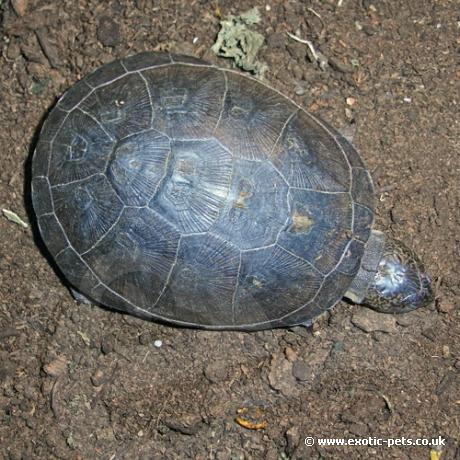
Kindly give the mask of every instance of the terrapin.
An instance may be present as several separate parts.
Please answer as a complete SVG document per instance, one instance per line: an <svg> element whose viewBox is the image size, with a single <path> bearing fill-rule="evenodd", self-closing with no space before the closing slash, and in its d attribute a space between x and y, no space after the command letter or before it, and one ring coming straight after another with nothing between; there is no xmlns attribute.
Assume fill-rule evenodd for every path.
<svg viewBox="0 0 460 460"><path fill-rule="evenodd" d="M104 65L70 88L50 112L43 126L33 158L32 198L42 238L64 276L80 297L121 311L172 324L212 329L254 330L305 324L337 303L343 296L383 312L407 312L428 303L433 297L430 280L417 256L401 243L387 238L374 227L374 189L369 172L353 146L337 131L281 94L259 81L232 70L222 69L190 56L146 52Z"/></svg>

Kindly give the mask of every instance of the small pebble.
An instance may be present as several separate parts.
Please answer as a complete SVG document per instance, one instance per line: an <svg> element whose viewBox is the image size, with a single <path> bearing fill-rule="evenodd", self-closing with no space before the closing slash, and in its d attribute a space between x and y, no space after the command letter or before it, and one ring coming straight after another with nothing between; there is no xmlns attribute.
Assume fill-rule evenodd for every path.
<svg viewBox="0 0 460 460"><path fill-rule="evenodd" d="M97 369L95 373L91 376L91 380L94 386L98 387L102 385L104 383L105 377L105 376L102 370L98 369Z"/></svg>
<svg viewBox="0 0 460 460"><path fill-rule="evenodd" d="M102 339L101 348L102 353L106 355L114 351L115 347L115 339L111 336L107 336Z"/></svg>
<svg viewBox="0 0 460 460"><path fill-rule="evenodd" d="M67 372L67 366L68 362L65 356L61 355L56 358L47 364L43 365L43 370L50 376L55 378L60 376Z"/></svg>
<svg viewBox="0 0 460 460"><path fill-rule="evenodd" d="M391 315L386 314L377 312L367 308L361 308L358 312L353 315L351 322L357 327L367 333L375 331L379 331L387 333L393 333L397 332L396 321L395 317Z"/></svg>
<svg viewBox="0 0 460 460"><path fill-rule="evenodd" d="M144 332L139 335L139 343L142 345L146 345L152 342L151 334L148 332Z"/></svg>
<svg viewBox="0 0 460 460"><path fill-rule="evenodd" d="M290 347L286 347L284 351L285 356L288 361L293 362L295 361L297 357L297 353L294 349Z"/></svg>
<svg viewBox="0 0 460 460"><path fill-rule="evenodd" d="M297 380L302 381L307 381L311 376L311 369L309 365L303 361L297 361L293 363L292 373L293 375Z"/></svg>
<svg viewBox="0 0 460 460"><path fill-rule="evenodd" d="M28 2L27 0L11 0L11 5L18 16L24 16L26 13Z"/></svg>
<svg viewBox="0 0 460 460"><path fill-rule="evenodd" d="M274 355L272 357L268 376L268 380L271 387L286 396L295 396L297 392L296 384L296 380L293 375L293 364L287 360L283 354Z"/></svg>
<svg viewBox="0 0 460 460"><path fill-rule="evenodd" d="M354 106L356 103L356 99L352 97L347 97L346 100L347 105L352 106Z"/></svg>
<svg viewBox="0 0 460 460"><path fill-rule="evenodd" d="M306 89L302 86L301 85L297 85L294 90L296 94L297 95L301 96L305 94L306 93Z"/></svg>
<svg viewBox="0 0 460 460"><path fill-rule="evenodd" d="M439 311L443 313L448 313L454 310L455 309L455 305L451 300L442 298L439 302L437 306L438 310Z"/></svg>
<svg viewBox="0 0 460 460"><path fill-rule="evenodd" d="M227 378L228 372L226 363L219 361L212 361L207 364L204 370L204 374L208 380L212 383L218 383L223 381Z"/></svg>
<svg viewBox="0 0 460 460"><path fill-rule="evenodd" d="M162 340L157 339L157 340L154 341L154 346L157 348L161 348L163 344Z"/></svg>
<svg viewBox="0 0 460 460"><path fill-rule="evenodd" d="M121 43L120 27L111 17L103 16L100 20L98 29L97 30L97 37L100 43L106 46L111 47L115 47Z"/></svg>

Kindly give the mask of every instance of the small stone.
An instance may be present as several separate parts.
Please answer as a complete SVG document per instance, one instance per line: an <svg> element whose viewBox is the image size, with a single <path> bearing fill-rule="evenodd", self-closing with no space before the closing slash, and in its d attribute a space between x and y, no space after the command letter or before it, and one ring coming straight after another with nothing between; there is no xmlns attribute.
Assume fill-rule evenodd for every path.
<svg viewBox="0 0 460 460"><path fill-rule="evenodd" d="M111 18L103 15L99 22L99 26L97 30L97 37L100 43L106 46L111 47L115 47L121 43L120 29L118 24Z"/></svg>
<svg viewBox="0 0 460 460"><path fill-rule="evenodd" d="M422 331L422 335L433 342L437 342L438 338L438 330L437 328L433 326L434 327L429 327L423 330Z"/></svg>
<svg viewBox="0 0 460 460"><path fill-rule="evenodd" d="M296 334L301 337L306 338L310 337L311 335L311 328L309 328L305 326L301 325L303 326L293 326L289 328L290 331Z"/></svg>
<svg viewBox="0 0 460 460"><path fill-rule="evenodd" d="M296 426L292 426L286 431L285 436L287 443L287 453L290 454L294 451L299 444L300 440L299 428Z"/></svg>
<svg viewBox="0 0 460 460"><path fill-rule="evenodd" d="M28 0L11 0L11 5L13 8L16 14L21 17L25 15L27 10L28 2Z"/></svg>
<svg viewBox="0 0 460 460"><path fill-rule="evenodd" d="M345 342L337 340L339 341L334 341L334 342L331 349L330 354L332 358L335 358L341 354L344 350L344 343Z"/></svg>
<svg viewBox="0 0 460 460"><path fill-rule="evenodd" d="M408 327L418 322L419 321L419 317L416 311L412 312L403 314L397 316L396 319L397 324L404 327Z"/></svg>
<svg viewBox="0 0 460 460"><path fill-rule="evenodd" d="M449 299L441 298L437 306L438 310L439 311L443 313L449 313L455 309L455 305L453 301Z"/></svg>
<svg viewBox="0 0 460 460"><path fill-rule="evenodd" d="M367 426L361 423L354 423L348 426L348 430L353 434L357 436L362 438L367 436L369 432Z"/></svg>
<svg viewBox="0 0 460 460"><path fill-rule="evenodd" d="M27 417L25 421L28 428L35 430L37 426L37 420L35 418L31 417Z"/></svg>
<svg viewBox="0 0 460 460"><path fill-rule="evenodd" d="M163 344L162 340L157 339L157 340L154 341L154 346L157 348L161 348Z"/></svg>
<svg viewBox="0 0 460 460"><path fill-rule="evenodd" d="M297 64L293 64L291 70L293 75L296 80L300 80L302 78L303 74L303 68L299 65Z"/></svg>
<svg viewBox="0 0 460 460"><path fill-rule="evenodd" d="M338 71L342 73L351 73L355 70L352 64L347 64L341 61L333 56L330 56L328 60L329 60L329 63L333 69Z"/></svg>
<svg viewBox="0 0 460 460"><path fill-rule="evenodd" d="M294 349L290 347L286 347L284 350L284 353L288 361L293 362L297 359L297 353Z"/></svg>
<svg viewBox="0 0 460 460"><path fill-rule="evenodd" d="M297 395L298 391L296 387L296 380L292 372L293 367L291 362L290 362L281 354L276 355L274 354L271 361L268 377L269 383L272 388L280 392L286 396L293 396Z"/></svg>
<svg viewBox="0 0 460 460"><path fill-rule="evenodd" d="M139 343L142 345L148 345L152 340L151 334L148 332L144 332L139 335Z"/></svg>
<svg viewBox="0 0 460 460"><path fill-rule="evenodd" d="M312 374L312 371L310 367L306 362L298 360L294 362L292 370L292 373L295 378L300 381L306 381L310 379Z"/></svg>
<svg viewBox="0 0 460 460"><path fill-rule="evenodd" d="M299 96L303 96L306 92L306 91L305 87L299 84L299 85L296 86L294 90L295 94Z"/></svg>
<svg viewBox="0 0 460 460"><path fill-rule="evenodd" d="M287 47L289 54L295 59L300 62L304 62L307 52L307 48L304 44L296 42L294 43L290 43Z"/></svg>
<svg viewBox="0 0 460 460"><path fill-rule="evenodd" d="M226 364L218 361L212 361L205 367L204 372L205 377L212 383L218 383L224 381L227 377L228 373L227 372Z"/></svg>
<svg viewBox="0 0 460 460"><path fill-rule="evenodd" d="M14 60L20 56L21 50L19 45L17 41L15 40L11 40L8 46L7 51L7 55L8 59L13 60Z"/></svg>
<svg viewBox="0 0 460 460"><path fill-rule="evenodd" d="M347 97L346 100L347 105L352 106L354 106L356 103L357 102L355 98L351 97Z"/></svg>
<svg viewBox="0 0 460 460"><path fill-rule="evenodd" d="M68 364L67 358L63 355L61 355L49 363L43 366L43 370L50 376L55 378L60 376L64 374L67 370L67 362Z"/></svg>
<svg viewBox="0 0 460 460"><path fill-rule="evenodd" d="M352 316L351 322L357 327L367 333L375 331L379 331L387 333L393 333L397 332L396 320L394 316L388 314L377 312L373 310L365 308L362 308L356 313Z"/></svg>
<svg viewBox="0 0 460 460"><path fill-rule="evenodd" d="M450 354L450 349L448 345L444 345L442 348L442 354L444 358L448 358Z"/></svg>
<svg viewBox="0 0 460 460"><path fill-rule="evenodd" d="M91 377L91 380L94 386L98 387L102 385L103 384L105 380L105 376L102 370L98 369Z"/></svg>
<svg viewBox="0 0 460 460"><path fill-rule="evenodd" d="M101 349L102 353L106 355L114 351L115 347L115 341L114 337L110 336L107 336L102 339L101 345Z"/></svg>
<svg viewBox="0 0 460 460"><path fill-rule="evenodd" d="M269 48L284 48L286 40L284 35L281 33L274 33L270 35L269 35L267 39L267 44Z"/></svg>
<svg viewBox="0 0 460 460"><path fill-rule="evenodd" d="M181 433L187 435L193 435L197 433L202 425L200 416L193 414L188 414L175 418L170 418L165 420L165 425L170 429Z"/></svg>

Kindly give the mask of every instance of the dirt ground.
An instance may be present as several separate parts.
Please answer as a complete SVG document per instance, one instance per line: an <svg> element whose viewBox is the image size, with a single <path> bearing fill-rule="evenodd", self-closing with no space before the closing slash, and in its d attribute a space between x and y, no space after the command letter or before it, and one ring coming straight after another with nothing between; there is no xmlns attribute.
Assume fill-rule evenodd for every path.
<svg viewBox="0 0 460 460"><path fill-rule="evenodd" d="M201 1L197 0L153 1L29 0L1 1L0 109L0 205L33 224L28 195L29 160L41 121L62 91L100 64L142 50L171 50L197 55L224 66L232 65L209 52L219 30L219 15L237 14L258 5L263 19L256 29L267 37L259 58L268 65L266 81L338 128L354 131L354 141L372 172L378 190L377 227L415 247L434 279L438 294L434 305L406 315L383 317L361 307L342 302L310 329L298 328L251 333L209 332L167 327L75 302L41 252L34 225L26 229L0 217L0 458L9 459L336 459L351 458L430 459L430 447L306 447L305 437L382 438L446 438L446 446L440 449L440 460L460 459L460 276L459 272L460 180L458 72L455 67L455 51L459 44L458 5L455 0L340 0ZM307 46L289 39L287 31L309 39L331 64L323 70L309 59ZM240 416L267 423L264 429L250 430L234 422L238 409L247 408Z"/></svg>

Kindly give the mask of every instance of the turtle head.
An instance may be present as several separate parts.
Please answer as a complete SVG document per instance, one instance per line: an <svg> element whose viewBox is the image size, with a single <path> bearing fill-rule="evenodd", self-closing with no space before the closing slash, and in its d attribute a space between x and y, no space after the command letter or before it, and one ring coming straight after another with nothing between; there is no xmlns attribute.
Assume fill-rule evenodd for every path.
<svg viewBox="0 0 460 460"><path fill-rule="evenodd" d="M434 296L430 278L426 273L422 264L417 255L400 241L386 238L383 247L383 252L374 277L369 286L362 303L375 310L386 313L405 313L426 305L433 301Z"/></svg>

